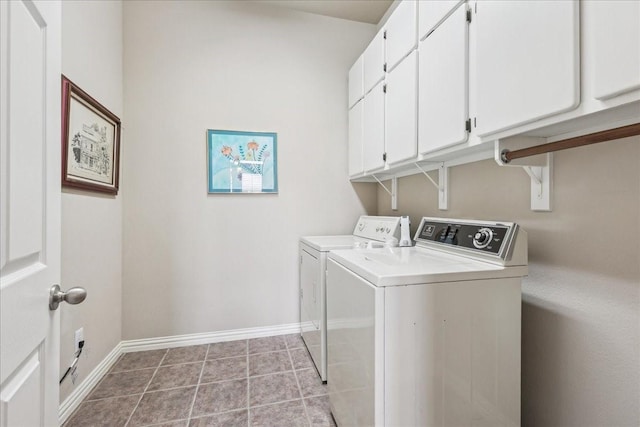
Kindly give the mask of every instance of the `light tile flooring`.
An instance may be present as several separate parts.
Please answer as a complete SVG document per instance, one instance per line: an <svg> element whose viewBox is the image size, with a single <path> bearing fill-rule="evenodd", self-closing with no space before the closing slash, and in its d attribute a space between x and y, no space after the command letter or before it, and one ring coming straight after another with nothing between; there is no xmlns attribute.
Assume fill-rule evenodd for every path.
<svg viewBox="0 0 640 427"><path fill-rule="evenodd" d="M67 421L63 427L88 426L223 426L227 427L270 426L335 426L330 414L326 386L322 384L299 334L288 335L168 349L129 353L122 356Z"/></svg>

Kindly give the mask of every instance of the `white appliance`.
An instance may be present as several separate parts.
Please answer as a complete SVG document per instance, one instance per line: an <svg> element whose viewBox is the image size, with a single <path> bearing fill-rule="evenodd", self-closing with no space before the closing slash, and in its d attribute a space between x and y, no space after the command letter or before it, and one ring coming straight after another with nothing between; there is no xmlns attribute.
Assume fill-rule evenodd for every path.
<svg viewBox="0 0 640 427"><path fill-rule="evenodd" d="M416 247L332 251L327 262L328 382L331 410L338 426L516 426L520 424L521 310L521 278L527 274L527 234L514 223L429 218L424 217L415 235Z"/></svg>
<svg viewBox="0 0 640 427"><path fill-rule="evenodd" d="M350 249L356 247L370 247L397 246L400 235L400 217L366 216L361 216L356 224L352 235L318 236L312 236L302 237L299 242L300 264L300 305L301 335L307 347L317 370L323 382L327 381L326 310L325 274L327 255L331 249Z"/></svg>

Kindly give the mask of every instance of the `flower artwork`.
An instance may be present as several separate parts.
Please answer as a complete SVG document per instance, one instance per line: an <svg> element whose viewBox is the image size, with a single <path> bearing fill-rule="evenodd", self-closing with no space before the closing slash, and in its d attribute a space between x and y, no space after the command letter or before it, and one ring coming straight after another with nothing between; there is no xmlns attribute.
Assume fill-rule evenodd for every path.
<svg viewBox="0 0 640 427"><path fill-rule="evenodd" d="M208 169L208 193L277 193L277 133L249 132L217 130L208 130L207 135Z"/></svg>

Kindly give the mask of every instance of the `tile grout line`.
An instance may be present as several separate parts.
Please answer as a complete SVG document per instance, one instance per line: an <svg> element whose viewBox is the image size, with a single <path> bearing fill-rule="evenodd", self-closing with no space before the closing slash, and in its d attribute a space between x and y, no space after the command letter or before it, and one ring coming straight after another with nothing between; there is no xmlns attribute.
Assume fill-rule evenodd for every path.
<svg viewBox="0 0 640 427"><path fill-rule="evenodd" d="M140 403L143 398L145 393L155 377L155 376L162 365L162 363L166 357L169 351L168 349L165 349L165 353L159 362L154 372L142 393L139 399L129 417L124 425L124 427L128 426L134 414L138 408Z"/></svg>
<svg viewBox="0 0 640 427"><path fill-rule="evenodd" d="M250 369L249 365L250 361L249 346L249 341L247 338L246 343L246 368L247 382L246 389L247 387L246 394L247 416L247 427L251 427L251 420L250 397L250 377L249 373Z"/></svg>
<svg viewBox="0 0 640 427"><path fill-rule="evenodd" d="M289 345L286 341L286 339L285 338L285 342L287 350L293 370L296 381L300 395L308 425L311 426L311 421L303 393L295 366L291 354L289 347Z"/></svg>
<svg viewBox="0 0 640 427"><path fill-rule="evenodd" d="M203 375L207 360L210 348L211 348L211 344L207 344L207 351L205 352L204 359L202 362L201 372L200 372L196 386L195 392L193 397L189 412L187 416L187 420L188 424L191 418L197 397L201 381L201 379Z"/></svg>

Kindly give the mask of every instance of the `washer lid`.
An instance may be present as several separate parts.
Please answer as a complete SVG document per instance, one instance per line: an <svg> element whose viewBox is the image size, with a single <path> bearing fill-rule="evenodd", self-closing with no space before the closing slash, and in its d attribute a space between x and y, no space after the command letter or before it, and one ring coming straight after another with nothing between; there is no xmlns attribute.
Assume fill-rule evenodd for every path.
<svg viewBox="0 0 640 427"><path fill-rule="evenodd" d="M301 237L300 242L305 244L318 251L325 252L335 249L348 249L354 247L355 238L351 235L336 235L332 236L309 236Z"/></svg>
<svg viewBox="0 0 640 427"><path fill-rule="evenodd" d="M362 249L354 250L337 250L329 253L329 258L335 261L378 287L459 281L515 277L522 277L528 273L528 268L524 266L507 267L435 250L414 247L407 248Z"/></svg>

